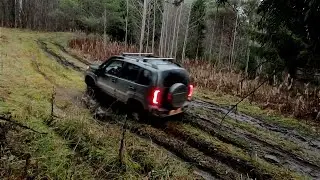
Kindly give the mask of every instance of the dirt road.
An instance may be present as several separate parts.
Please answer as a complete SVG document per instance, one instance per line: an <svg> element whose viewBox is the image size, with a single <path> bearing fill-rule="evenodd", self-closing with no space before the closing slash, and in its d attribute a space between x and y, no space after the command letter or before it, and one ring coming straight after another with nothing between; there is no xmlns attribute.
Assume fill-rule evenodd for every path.
<svg viewBox="0 0 320 180"><path fill-rule="evenodd" d="M126 128L133 133L141 137L148 139L157 144L164 147L183 160L210 174L214 177L220 179L242 179L246 177L261 179L280 179L301 178L320 179L320 138L307 135L286 127L281 127L258 117L254 117L238 112L230 112L225 120L221 123L222 117L229 111L229 107L224 107L205 101L196 98L191 104L190 108L186 113L184 118L179 120L174 118L166 120L154 120L147 122L136 122L126 119ZM124 121L114 117L122 114L115 115L117 110L112 110L107 103L99 101L99 98L95 98L85 93L80 99L85 106L90 110L92 114L102 125L110 123L122 126ZM47 42L39 40L38 45L52 60L56 61L66 68L77 71L82 72L89 62L79 57L73 58L79 62L72 62L65 57L50 50L47 46ZM62 46L56 43L52 43L61 51L75 57ZM43 72L41 74L49 80Z"/></svg>

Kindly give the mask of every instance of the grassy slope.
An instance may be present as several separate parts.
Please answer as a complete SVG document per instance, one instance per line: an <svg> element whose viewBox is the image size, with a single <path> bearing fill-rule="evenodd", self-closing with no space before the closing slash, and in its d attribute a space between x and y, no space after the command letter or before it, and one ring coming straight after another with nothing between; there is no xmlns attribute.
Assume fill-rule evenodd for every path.
<svg viewBox="0 0 320 180"><path fill-rule="evenodd" d="M0 28L0 54L3 67L0 71L0 114L10 112L16 120L37 130L49 134L42 135L25 130L21 130L22 134L30 140L29 144L13 143L19 151L30 153L33 164L37 164L37 168L29 170L29 174L39 177L45 176L58 179L72 178L77 179L91 179L99 177L130 178L141 178L149 174L143 170L152 171L152 177L175 178L193 178L187 165L173 158L164 150L145 140L128 133L126 140L127 144L126 161L128 170L125 172L114 169L116 163L121 130L114 125L102 126L92 119L90 113L79 104L73 103L75 97L79 97L84 89L83 77L81 73L64 68L52 59L46 56L36 43L36 39L42 39L48 42L52 40L64 44L74 35L70 33L52 33L32 32L25 30L10 29ZM50 118L50 99L54 86L56 90L56 103L55 112L60 118L48 126L45 122ZM10 167L17 170L10 177L16 177L22 175L18 171L24 164L17 165L13 160ZM47 46L61 55L64 54L51 44ZM42 72L46 77L42 76L38 71ZM13 134L12 141L16 140ZM14 160L19 161L18 156ZM104 168L99 170L98 166Z"/></svg>

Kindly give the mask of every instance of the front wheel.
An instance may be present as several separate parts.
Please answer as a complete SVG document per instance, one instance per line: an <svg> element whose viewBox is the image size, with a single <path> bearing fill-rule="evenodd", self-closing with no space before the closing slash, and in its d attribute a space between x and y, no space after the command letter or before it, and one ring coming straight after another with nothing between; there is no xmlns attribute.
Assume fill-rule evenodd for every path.
<svg viewBox="0 0 320 180"><path fill-rule="evenodd" d="M96 88L91 86L87 85L86 92L86 94L93 98L95 98L96 94Z"/></svg>

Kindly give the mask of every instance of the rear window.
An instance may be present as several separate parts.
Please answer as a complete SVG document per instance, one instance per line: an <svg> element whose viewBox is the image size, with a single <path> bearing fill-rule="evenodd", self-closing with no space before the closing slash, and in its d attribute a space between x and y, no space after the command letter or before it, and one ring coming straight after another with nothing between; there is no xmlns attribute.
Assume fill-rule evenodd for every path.
<svg viewBox="0 0 320 180"><path fill-rule="evenodd" d="M187 70L177 69L179 70L174 70L166 71L162 72L161 77L162 75L162 85L165 87L171 87L173 84L178 83L182 83L186 85L188 85L189 81L189 77L187 72L185 71Z"/></svg>
<svg viewBox="0 0 320 180"><path fill-rule="evenodd" d="M141 71L141 72L137 83L139 84L146 85L150 85L152 81L152 72L148 70L144 69Z"/></svg>

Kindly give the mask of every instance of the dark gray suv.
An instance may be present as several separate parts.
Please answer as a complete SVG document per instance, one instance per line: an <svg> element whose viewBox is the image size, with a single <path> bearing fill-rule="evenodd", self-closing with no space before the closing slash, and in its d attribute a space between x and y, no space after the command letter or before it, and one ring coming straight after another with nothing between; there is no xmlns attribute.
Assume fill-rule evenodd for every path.
<svg viewBox="0 0 320 180"><path fill-rule="evenodd" d="M173 58L163 58L155 57L147 53L124 53L120 56L114 56L99 65L92 65L88 67L85 77L85 81L89 89L98 89L116 99L128 105L129 109L130 110L141 118L150 114L155 116L164 117L179 114L183 112L191 99L193 91L193 85L190 84L189 76L186 70L179 65L172 62Z"/></svg>

